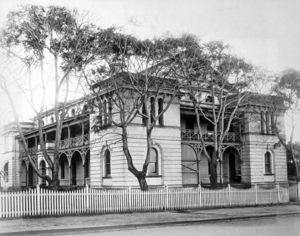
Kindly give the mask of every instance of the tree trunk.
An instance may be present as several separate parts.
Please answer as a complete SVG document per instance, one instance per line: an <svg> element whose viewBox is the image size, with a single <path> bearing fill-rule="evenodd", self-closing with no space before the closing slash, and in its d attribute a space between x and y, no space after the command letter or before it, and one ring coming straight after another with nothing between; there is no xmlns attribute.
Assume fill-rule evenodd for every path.
<svg viewBox="0 0 300 236"><path fill-rule="evenodd" d="M53 178L50 184L49 185L49 189L54 190L58 190L59 186L59 179L57 178Z"/></svg>
<svg viewBox="0 0 300 236"><path fill-rule="evenodd" d="M50 184L49 185L49 189L56 190L58 190L60 182L59 179L59 161L55 158L52 169L52 180Z"/></svg>
<svg viewBox="0 0 300 236"><path fill-rule="evenodd" d="M216 188L217 186L217 164L216 160L212 159L209 164L210 172L210 178L211 186L212 188Z"/></svg>
<svg viewBox="0 0 300 236"><path fill-rule="evenodd" d="M141 190L144 191L148 191L148 185L146 179L146 175L141 173L140 175L136 176L138 180L140 187Z"/></svg>

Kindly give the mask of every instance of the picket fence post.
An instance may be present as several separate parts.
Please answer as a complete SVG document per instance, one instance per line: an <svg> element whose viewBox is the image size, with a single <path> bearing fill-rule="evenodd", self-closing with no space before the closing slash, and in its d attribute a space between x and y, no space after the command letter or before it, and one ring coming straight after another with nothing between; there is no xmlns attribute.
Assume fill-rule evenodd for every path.
<svg viewBox="0 0 300 236"><path fill-rule="evenodd" d="M199 188L200 198L200 209L202 206L202 188L200 183L198 187Z"/></svg>
<svg viewBox="0 0 300 236"><path fill-rule="evenodd" d="M277 192L278 198L277 199L279 204L280 202L280 187L278 182L277 187Z"/></svg>
<svg viewBox="0 0 300 236"><path fill-rule="evenodd" d="M39 184L37 184L36 189L36 194L37 202L36 200L37 209L36 207L37 211L37 215L40 215L40 207L41 209L40 204L40 188Z"/></svg>
<svg viewBox="0 0 300 236"><path fill-rule="evenodd" d="M129 186L128 189L128 210L131 211L131 203L132 195L131 197L132 191L131 190L131 186Z"/></svg>
<svg viewBox="0 0 300 236"><path fill-rule="evenodd" d="M253 184L255 185L255 203L257 206L258 202L258 197L257 188L257 184Z"/></svg>
<svg viewBox="0 0 300 236"><path fill-rule="evenodd" d="M86 194L86 211L88 214L89 211L89 207L90 209L89 204L89 186L86 184L85 190Z"/></svg>
<svg viewBox="0 0 300 236"><path fill-rule="evenodd" d="M169 201L169 190L168 186L165 186L165 192L166 196L165 200L166 198L165 202L166 200L165 205L165 210L168 210L169 206L168 207Z"/></svg>
<svg viewBox="0 0 300 236"><path fill-rule="evenodd" d="M231 207L232 204L231 199L231 187L229 183L228 185L229 199L229 206Z"/></svg>

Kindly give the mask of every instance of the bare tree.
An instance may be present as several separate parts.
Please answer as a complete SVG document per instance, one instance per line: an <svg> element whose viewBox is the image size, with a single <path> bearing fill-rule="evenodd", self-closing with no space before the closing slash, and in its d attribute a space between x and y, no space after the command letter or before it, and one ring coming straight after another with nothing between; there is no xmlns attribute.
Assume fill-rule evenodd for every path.
<svg viewBox="0 0 300 236"><path fill-rule="evenodd" d="M7 78L2 76L1 80L1 88L9 98L23 145L30 163L37 174L48 182L50 188L57 189L59 185L58 172L59 174L59 146L61 138L62 127L63 121L67 113L67 103L69 95L71 79L73 74L82 70L83 66L90 63L95 59L94 55L99 56L105 49L107 43L106 37L113 32L113 29L103 30L97 28L88 21L87 21L75 10L69 10L63 7L56 7L54 6L46 7L30 5L20 6L16 11L10 12L7 17L7 21L1 35L1 48L11 57L16 58L15 63L22 63L27 73L28 81L28 85L27 90L23 90L30 105L37 115L39 136L40 144L43 156L52 171L52 177L44 175L38 168L28 150L26 140L20 126L18 115L7 85ZM53 158L48 154L43 137L43 123L42 118L45 111L45 104L47 88L47 73L54 86L54 111L56 124L55 131L55 144ZM33 83L38 83L41 89L41 99L39 99L40 105L38 109L33 87ZM50 64L54 69L54 75L50 74L49 70L45 64ZM35 71L39 71L39 82L32 76Z"/></svg>

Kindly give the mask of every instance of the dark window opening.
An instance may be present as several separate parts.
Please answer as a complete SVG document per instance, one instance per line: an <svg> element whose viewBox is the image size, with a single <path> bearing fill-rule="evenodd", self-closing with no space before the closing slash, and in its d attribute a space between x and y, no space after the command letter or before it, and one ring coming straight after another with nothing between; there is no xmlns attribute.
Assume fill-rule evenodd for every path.
<svg viewBox="0 0 300 236"><path fill-rule="evenodd" d="M266 174L270 174L272 173L271 166L271 156L270 152L266 152L265 155L265 172Z"/></svg>
<svg viewBox="0 0 300 236"><path fill-rule="evenodd" d="M265 112L261 111L261 133L263 133L264 135L265 131L265 122L264 113Z"/></svg>
<svg viewBox="0 0 300 236"><path fill-rule="evenodd" d="M65 179L65 165L64 161L61 161L61 167L60 165L61 173L61 179Z"/></svg>
<svg viewBox="0 0 300 236"><path fill-rule="evenodd" d="M163 110L163 99L161 98L159 99L158 100L158 114L160 114ZM159 118L159 125L161 125L162 127L163 123L163 113Z"/></svg>
<svg viewBox="0 0 300 236"><path fill-rule="evenodd" d="M4 178L5 182L8 182L9 180L8 163L8 161L4 166Z"/></svg>
<svg viewBox="0 0 300 236"><path fill-rule="evenodd" d="M155 99L152 97L150 100L150 108L151 112L150 110L151 118L151 123L155 122L154 121L155 115Z"/></svg>
<svg viewBox="0 0 300 236"><path fill-rule="evenodd" d="M111 175L111 159L110 152L111 151L107 150L105 152L105 175L106 177L110 177Z"/></svg>

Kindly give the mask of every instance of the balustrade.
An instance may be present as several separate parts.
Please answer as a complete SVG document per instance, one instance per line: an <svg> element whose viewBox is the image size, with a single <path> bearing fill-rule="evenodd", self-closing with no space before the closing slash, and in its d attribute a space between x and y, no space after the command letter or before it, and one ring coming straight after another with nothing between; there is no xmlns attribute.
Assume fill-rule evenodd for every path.
<svg viewBox="0 0 300 236"><path fill-rule="evenodd" d="M87 145L89 144L89 135L85 135L83 136L73 137L73 138L61 140L59 144L59 149L63 149L75 147ZM28 149L29 155L34 155L39 151L41 150L40 147L33 147ZM20 156L26 156L26 154L25 150L21 150L20 152ZM47 144L49 143L46 143L46 148L50 148L50 144L48 147ZM53 148L52 145L51 148Z"/></svg>
<svg viewBox="0 0 300 236"><path fill-rule="evenodd" d="M200 139L198 130L193 130L183 129L185 130L181 130L181 136L182 140L192 140L199 141ZM241 138L239 133L230 132L225 136L224 141L225 142L241 142ZM213 132L205 131L207 132L202 132L202 136L204 141L211 142L213 142L215 137ZM218 132L218 138L220 134Z"/></svg>

